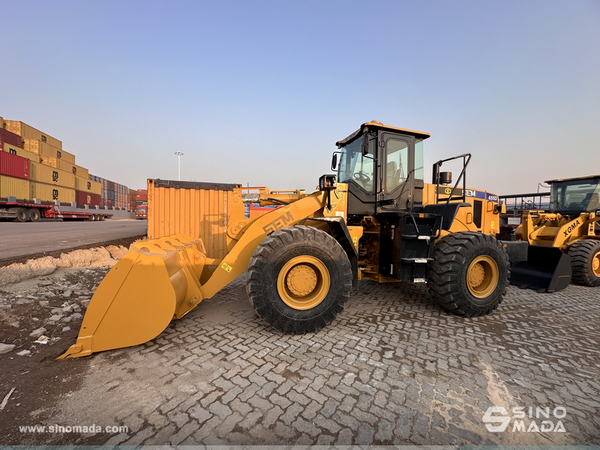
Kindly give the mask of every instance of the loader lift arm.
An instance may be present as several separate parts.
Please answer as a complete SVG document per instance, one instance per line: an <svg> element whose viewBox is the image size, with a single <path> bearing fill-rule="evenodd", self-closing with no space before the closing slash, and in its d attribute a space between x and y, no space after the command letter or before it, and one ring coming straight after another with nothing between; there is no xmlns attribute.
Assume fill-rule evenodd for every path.
<svg viewBox="0 0 600 450"><path fill-rule="evenodd" d="M238 241L222 260L211 260L206 257L202 241L179 235L133 244L128 254L111 269L95 293L84 318L77 341L60 358L87 356L94 352L142 344L159 335L173 319L182 318L202 301L211 297L245 271L256 248L270 234L285 227L292 226L322 210L327 200L327 192L317 191L312 194L258 218L248 224L239 234ZM201 285L200 280L212 264L218 264L205 283ZM115 329L122 330L115 334Z"/></svg>

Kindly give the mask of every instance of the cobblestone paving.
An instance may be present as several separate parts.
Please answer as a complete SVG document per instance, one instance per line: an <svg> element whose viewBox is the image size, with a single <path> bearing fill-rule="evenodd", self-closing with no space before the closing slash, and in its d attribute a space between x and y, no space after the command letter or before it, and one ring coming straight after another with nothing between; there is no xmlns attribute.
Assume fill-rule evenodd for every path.
<svg viewBox="0 0 600 450"><path fill-rule="evenodd" d="M256 317L246 298L244 275L213 298L205 302L183 319L172 323L159 338L141 346L96 354L83 388L62 402L54 423L71 424L127 425L130 432L99 436L108 444L362 444L600 444L600 302L597 289L572 286L560 293L543 294L512 288L497 312L484 318L468 319L445 314L428 295L426 287L403 284L379 285L368 281L360 282L344 312L327 328L318 333L301 336L285 336L269 328ZM489 433L482 419L488 407L533 408L534 417L524 419L524 427L559 427L554 408L563 407L557 413L565 432L537 432L513 431L516 420L512 420L505 432ZM535 418L535 407L550 408L550 417Z"/></svg>

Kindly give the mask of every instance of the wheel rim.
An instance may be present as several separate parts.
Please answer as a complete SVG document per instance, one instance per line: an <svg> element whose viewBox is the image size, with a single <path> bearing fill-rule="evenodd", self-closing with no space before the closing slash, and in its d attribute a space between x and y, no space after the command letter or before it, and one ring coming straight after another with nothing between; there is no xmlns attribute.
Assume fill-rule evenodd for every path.
<svg viewBox="0 0 600 450"><path fill-rule="evenodd" d="M467 272L467 285L470 292L474 297L481 298L486 298L493 292L498 284L499 278L499 271L498 266L495 260L489 256L485 255L481 255L473 260L469 266Z"/></svg>
<svg viewBox="0 0 600 450"><path fill-rule="evenodd" d="M314 257L304 255L292 259L284 265L279 274L277 282L278 293L283 302L290 307L297 310L307 310L315 307L323 301L329 292L330 284L330 276L326 266L318 259Z"/></svg>
<svg viewBox="0 0 600 450"><path fill-rule="evenodd" d="M600 278L600 251L593 256L592 261L592 272L593 272L595 276Z"/></svg>

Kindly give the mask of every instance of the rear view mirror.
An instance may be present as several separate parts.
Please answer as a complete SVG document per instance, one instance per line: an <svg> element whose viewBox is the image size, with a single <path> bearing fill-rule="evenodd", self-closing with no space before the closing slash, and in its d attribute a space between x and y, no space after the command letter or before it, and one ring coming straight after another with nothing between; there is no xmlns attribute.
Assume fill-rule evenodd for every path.
<svg viewBox="0 0 600 450"><path fill-rule="evenodd" d="M363 139L362 144L362 152L363 156L366 156L369 152L369 138L367 137Z"/></svg>
<svg viewBox="0 0 600 450"><path fill-rule="evenodd" d="M339 152L334 152L332 157L331 168L332 171L335 171L337 167L338 161L338 153L341 153Z"/></svg>

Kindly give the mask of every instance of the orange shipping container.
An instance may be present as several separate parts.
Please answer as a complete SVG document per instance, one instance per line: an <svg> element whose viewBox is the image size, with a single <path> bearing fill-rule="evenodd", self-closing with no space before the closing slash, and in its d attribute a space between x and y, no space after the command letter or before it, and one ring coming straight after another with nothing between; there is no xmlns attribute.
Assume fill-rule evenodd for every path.
<svg viewBox="0 0 600 450"><path fill-rule="evenodd" d="M62 150L62 143L61 141L26 124L22 122L18 121L9 120L5 120L5 128L10 131L20 136L25 139L32 139L41 141L42 143L46 143L55 147Z"/></svg>
<svg viewBox="0 0 600 450"><path fill-rule="evenodd" d="M0 176L0 198L5 198L9 196L15 197L19 200L30 200L30 182L27 180L5 176Z"/></svg>
<svg viewBox="0 0 600 450"><path fill-rule="evenodd" d="M75 189L75 175L71 173L49 166L40 163L30 162L30 179L33 181Z"/></svg>
<svg viewBox="0 0 600 450"><path fill-rule="evenodd" d="M221 259L227 254L229 245L232 239L227 236L227 227L244 218L244 207L241 197L241 185L231 184L205 183L172 181L155 179L148 179L148 239L158 238L175 234L184 234L193 238L201 238L206 249L208 257Z"/></svg>
<svg viewBox="0 0 600 450"><path fill-rule="evenodd" d="M70 203L75 202L75 189L73 189L36 182L30 182L30 198L33 199L39 198L43 201L53 201L58 200L64 203Z"/></svg>

